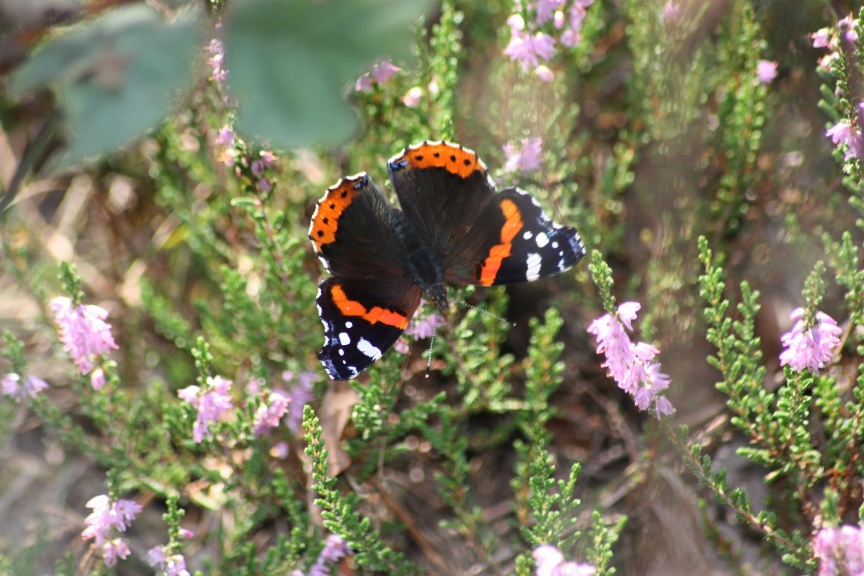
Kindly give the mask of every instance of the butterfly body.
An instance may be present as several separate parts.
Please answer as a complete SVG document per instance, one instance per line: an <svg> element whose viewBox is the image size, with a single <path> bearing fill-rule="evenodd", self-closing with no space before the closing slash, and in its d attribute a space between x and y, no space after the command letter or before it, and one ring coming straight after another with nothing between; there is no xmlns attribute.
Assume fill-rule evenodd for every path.
<svg viewBox="0 0 864 576"><path fill-rule="evenodd" d="M496 190L484 165L473 151L445 142L427 142L407 148L388 162L388 172L402 209L391 206L365 172L339 180L318 203L308 233L317 255L332 276L321 282L316 300L325 331L325 342L318 356L329 376L337 380L353 378L377 360L403 333L424 295L444 312L448 306L446 283L486 286L532 281L568 269L584 257L585 249L575 229L551 223L532 196L518 189Z"/></svg>

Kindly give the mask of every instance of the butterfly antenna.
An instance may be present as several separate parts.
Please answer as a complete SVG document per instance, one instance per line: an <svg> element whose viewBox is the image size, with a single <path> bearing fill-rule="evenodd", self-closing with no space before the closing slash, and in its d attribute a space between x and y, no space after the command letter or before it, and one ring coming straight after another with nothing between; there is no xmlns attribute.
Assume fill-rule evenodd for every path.
<svg viewBox="0 0 864 576"><path fill-rule="evenodd" d="M437 333L437 314L433 314L433 333L430 342L426 372L426 378L430 377L432 355L434 340Z"/></svg>
<svg viewBox="0 0 864 576"><path fill-rule="evenodd" d="M489 311L479 307L470 304L463 300L459 299L455 299L454 301L462 306L476 310L481 313L485 314L494 318L505 324L507 324L510 329L516 326L516 323L511 322Z"/></svg>

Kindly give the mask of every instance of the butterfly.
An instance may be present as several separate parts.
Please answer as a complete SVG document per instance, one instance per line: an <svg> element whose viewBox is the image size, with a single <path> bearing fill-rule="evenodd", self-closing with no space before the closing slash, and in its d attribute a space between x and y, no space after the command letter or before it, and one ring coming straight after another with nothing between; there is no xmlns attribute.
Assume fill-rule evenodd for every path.
<svg viewBox="0 0 864 576"><path fill-rule="evenodd" d="M325 342L317 357L333 380L352 379L373 364L393 345L407 327L423 296L445 312L448 308L446 284L492 286L534 281L572 268L586 253L577 229L553 223L530 194L515 187L497 191L484 164L472 150L447 142L426 142L406 148L387 162L388 174L402 209L390 204L366 172L340 179L318 202L308 232L315 252L331 276L321 281L316 299L317 309L325 329Z"/></svg>

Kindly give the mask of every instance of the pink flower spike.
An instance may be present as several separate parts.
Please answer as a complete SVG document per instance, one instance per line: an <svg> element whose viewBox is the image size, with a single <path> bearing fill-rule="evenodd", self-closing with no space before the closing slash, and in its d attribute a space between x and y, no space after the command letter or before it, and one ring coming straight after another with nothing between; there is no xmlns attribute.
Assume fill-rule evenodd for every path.
<svg viewBox="0 0 864 576"><path fill-rule="evenodd" d="M606 361L602 364L621 389L632 396L637 407L642 411L652 407L658 417L671 414L674 410L670 402L658 394L669 387L670 381L669 377L660 371L660 363L653 360L659 353L658 349L644 342L633 343L625 330L632 330L632 321L636 319L636 314L641 306L635 302L625 302L618 306L616 317L606 314L594 320L586 330L597 338L597 352L605 355Z"/></svg>
<svg viewBox="0 0 864 576"><path fill-rule="evenodd" d="M253 431L256 437L269 435L271 430L279 426L280 421L287 412L292 399L277 391L270 392L268 402L262 405L258 408L253 426Z"/></svg>
<svg viewBox="0 0 864 576"><path fill-rule="evenodd" d="M64 348L76 365L80 374L89 374L95 367L93 363L96 359L106 354L113 348L118 348L110 331L111 325L104 321L108 316L108 312L97 306L83 304L73 308L71 299L64 297L59 297L52 300L49 305L54 312L60 340L64 343Z"/></svg>
<svg viewBox="0 0 864 576"><path fill-rule="evenodd" d="M543 82L550 82L554 80L554 73L548 67L544 65L540 65L534 70L534 74Z"/></svg>
<svg viewBox="0 0 864 576"><path fill-rule="evenodd" d="M537 16L537 24L541 26L553 18L555 11L563 4L562 0L538 0L536 8Z"/></svg>
<svg viewBox="0 0 864 576"><path fill-rule="evenodd" d="M807 369L811 372L818 372L833 358L834 350L840 343L839 337L842 332L833 319L821 312L815 313L815 324L809 327L805 326L804 311L799 308L792 313L791 319L795 321L792 330L781 337L781 341L785 349L780 355L781 366L789 365L793 370L800 371Z"/></svg>
<svg viewBox="0 0 864 576"><path fill-rule="evenodd" d="M297 378L297 382L292 389L290 394L291 400L289 411L286 422L291 432L296 434L302 420L303 410L304 406L312 401L313 397L313 383L320 379L317 373L309 371L304 371ZM286 371L281 375L286 382L293 382L294 376L290 371Z"/></svg>
<svg viewBox="0 0 864 576"><path fill-rule="evenodd" d="M777 77L777 67L779 63L765 60L758 61L756 73L760 82L764 84L769 84Z"/></svg>
<svg viewBox="0 0 864 576"><path fill-rule="evenodd" d="M216 143L227 147L233 147L236 141L234 132L232 127L228 125L221 127L217 138Z"/></svg>
<svg viewBox="0 0 864 576"><path fill-rule="evenodd" d="M3 376L0 380L0 393L9 397L19 403L27 398L35 398L39 392L49 387L48 383L39 378L31 376L25 378L23 384L19 384L20 380L20 376L14 373L10 373Z"/></svg>
<svg viewBox="0 0 864 576"><path fill-rule="evenodd" d="M535 561L536 569L535 576L592 576L597 572L594 568L588 564L577 563L572 561L565 561L563 556L559 550L554 546L550 545L542 545L533 550L532 555Z"/></svg>
<svg viewBox="0 0 864 576"><path fill-rule="evenodd" d="M117 558L125 559L130 555L130 550L126 542L119 538L104 543L103 548L103 558L107 567L113 567L117 563Z"/></svg>
<svg viewBox="0 0 864 576"><path fill-rule="evenodd" d="M104 372L101 368L97 368L90 374L91 384L92 388L97 391L102 389L106 383L106 378Z"/></svg>
<svg viewBox="0 0 864 576"><path fill-rule="evenodd" d="M830 41L831 36L829 28L822 28L816 32L809 35L813 41L813 48L823 48L828 46Z"/></svg>
<svg viewBox="0 0 864 576"><path fill-rule="evenodd" d="M641 305L637 302L624 302L618 306L617 313L618 318L628 330L633 331L631 322L637 318L637 312L641 309Z"/></svg>
<svg viewBox="0 0 864 576"><path fill-rule="evenodd" d="M190 386L178 391L178 396L189 403L198 410L197 416L193 431L193 440L199 444L203 439L211 437L210 424L222 419L233 410L232 399L230 395L230 389L232 382L219 376L207 378L207 389L202 395L199 386Z"/></svg>
<svg viewBox="0 0 864 576"><path fill-rule="evenodd" d="M512 14L506 21L508 25L511 29L511 32L515 34L516 32L521 31L525 29L525 22L522 16L518 14Z"/></svg>
<svg viewBox="0 0 864 576"><path fill-rule="evenodd" d="M513 144L508 144L504 146L505 155L507 159L504 168L504 172L511 172L520 169L526 172L538 170L542 165L542 138L538 137L522 138L520 148Z"/></svg>
<svg viewBox="0 0 864 576"><path fill-rule="evenodd" d="M360 76L355 83L355 91L360 92L369 92L372 90L373 82L371 77L369 74L365 74Z"/></svg>
<svg viewBox="0 0 864 576"><path fill-rule="evenodd" d="M519 63L523 70L527 70L538 67L539 59L547 61L554 55L555 49L555 40L550 36L541 32L536 33L532 36L528 33L514 30L510 42L503 52L505 55L509 56L511 60Z"/></svg>
<svg viewBox="0 0 864 576"><path fill-rule="evenodd" d="M854 130L846 120L842 120L826 131L826 136L830 137L835 145L844 144L848 147L845 156L846 161L853 157L864 159L864 140L860 131Z"/></svg>
<svg viewBox="0 0 864 576"><path fill-rule="evenodd" d="M423 89L415 86L408 90L401 100L406 107L410 108L414 108L418 106L420 102L423 95Z"/></svg>
<svg viewBox="0 0 864 576"><path fill-rule="evenodd" d="M389 61L385 60L378 63L374 66L371 72L372 77L378 84L384 84L393 77L402 69L395 66Z"/></svg>

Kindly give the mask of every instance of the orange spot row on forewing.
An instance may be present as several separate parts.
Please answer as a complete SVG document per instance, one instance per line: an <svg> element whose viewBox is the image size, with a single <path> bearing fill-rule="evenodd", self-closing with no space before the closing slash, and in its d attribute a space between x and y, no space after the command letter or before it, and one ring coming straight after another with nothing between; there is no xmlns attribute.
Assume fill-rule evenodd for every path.
<svg viewBox="0 0 864 576"><path fill-rule="evenodd" d="M449 172L466 179L476 170L485 171L485 167L473 151L442 142L440 143L428 143L412 148L408 148L403 155L413 168L424 168L433 167L444 168Z"/></svg>
<svg viewBox="0 0 864 576"><path fill-rule="evenodd" d="M523 226L521 214L515 203L511 200L506 199L501 201L500 207L506 220L501 232L500 243L493 246L481 267L479 281L480 285L489 286L493 284L504 258L510 256L513 239Z"/></svg>
<svg viewBox="0 0 864 576"><path fill-rule="evenodd" d="M368 310L359 302L349 299L342 288L338 285L334 285L331 290L331 295L335 304L342 314L346 316L359 317L373 324L380 322L387 325L401 329L405 329L408 325L409 319L406 315L376 306Z"/></svg>
<svg viewBox="0 0 864 576"><path fill-rule="evenodd" d="M338 219L348 206L360 192L355 187L357 180L351 180L343 179L336 185L328 189L327 193L319 202L312 220L309 235L318 251L322 245L331 243L335 241L335 236L338 226Z"/></svg>

